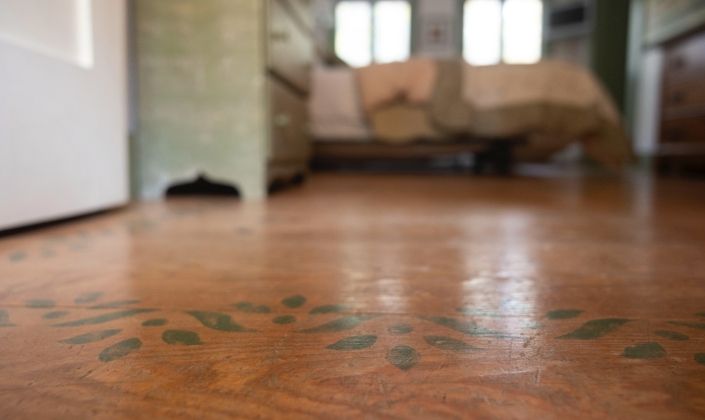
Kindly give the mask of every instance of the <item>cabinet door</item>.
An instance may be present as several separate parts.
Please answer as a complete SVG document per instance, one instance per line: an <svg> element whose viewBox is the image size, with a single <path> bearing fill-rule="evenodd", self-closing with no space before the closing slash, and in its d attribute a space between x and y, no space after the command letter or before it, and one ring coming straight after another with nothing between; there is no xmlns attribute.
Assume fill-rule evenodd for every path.
<svg viewBox="0 0 705 420"><path fill-rule="evenodd" d="M122 204L128 200L127 127L126 39L125 1L102 1L56 0L41 2L28 2L24 0L1 0L0 9L11 12L0 16L0 230L76 215Z"/></svg>
<svg viewBox="0 0 705 420"><path fill-rule="evenodd" d="M695 117L668 119L662 122L661 129L661 138L662 142L671 143L705 143L705 115Z"/></svg>
<svg viewBox="0 0 705 420"><path fill-rule="evenodd" d="M284 0L270 0L269 5L268 38L268 64L269 70L304 92L308 92L310 83L310 75L313 56L313 48L311 36L294 19L290 5L284 3Z"/></svg>
<svg viewBox="0 0 705 420"><path fill-rule="evenodd" d="M306 31L313 32L314 28L314 16L312 8L312 0L283 0L290 4L295 16L300 22Z"/></svg>
<svg viewBox="0 0 705 420"><path fill-rule="evenodd" d="M686 115L691 116L695 114L705 114L705 84L702 77L705 73L705 34L701 33L690 37L667 47L664 71L664 92L663 105L667 117L681 117Z"/></svg>
<svg viewBox="0 0 705 420"><path fill-rule="evenodd" d="M270 79L269 83L270 99L270 121L270 162L279 162L306 161L310 154L310 144L307 126L307 107L304 99L276 80Z"/></svg>

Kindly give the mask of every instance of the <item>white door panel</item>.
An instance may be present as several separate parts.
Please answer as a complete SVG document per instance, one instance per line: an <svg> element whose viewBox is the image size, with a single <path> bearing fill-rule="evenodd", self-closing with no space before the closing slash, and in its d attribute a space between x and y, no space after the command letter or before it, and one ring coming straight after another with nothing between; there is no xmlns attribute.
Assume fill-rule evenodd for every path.
<svg viewBox="0 0 705 420"><path fill-rule="evenodd" d="M13 19L26 19L26 25L9 25L0 18L0 98L0 229L4 229L88 212L122 204L128 200L127 129L127 85L125 0L0 0L0 11L14 10ZM39 27L32 19L44 19L43 24L50 25L45 13L31 13L32 9L18 7L17 2L31 2L36 10L52 10L57 26L34 35L25 28ZM58 38L49 43L46 33ZM55 7L62 2L63 8Z"/></svg>

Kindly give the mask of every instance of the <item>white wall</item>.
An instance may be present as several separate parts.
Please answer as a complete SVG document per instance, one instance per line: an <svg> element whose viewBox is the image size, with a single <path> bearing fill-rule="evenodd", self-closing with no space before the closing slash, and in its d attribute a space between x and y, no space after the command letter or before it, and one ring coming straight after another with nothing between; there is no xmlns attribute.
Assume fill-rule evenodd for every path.
<svg viewBox="0 0 705 420"><path fill-rule="evenodd" d="M663 51L659 48L650 48L643 51L640 61L640 71L635 93L634 116L633 126L634 148L637 155L644 156L653 156L657 150L660 126L659 127L661 99L661 84L663 61Z"/></svg>
<svg viewBox="0 0 705 420"><path fill-rule="evenodd" d="M0 62L0 229L75 215L125 203L128 199L127 164L125 0L0 0L0 12L22 22L22 26L0 19ZM86 20L80 18L80 12L91 11ZM56 23L54 27L38 31L34 29ZM31 3L34 8L30 10L20 4Z"/></svg>
<svg viewBox="0 0 705 420"><path fill-rule="evenodd" d="M9 43L23 47L89 68L92 63L92 40L91 16L92 0L0 0L0 40Z"/></svg>
<svg viewBox="0 0 705 420"><path fill-rule="evenodd" d="M415 54L438 58L447 58L458 56L461 49L461 32L462 18L458 0L417 0L415 36L416 48ZM443 35L436 39L431 34L435 31L439 31Z"/></svg>

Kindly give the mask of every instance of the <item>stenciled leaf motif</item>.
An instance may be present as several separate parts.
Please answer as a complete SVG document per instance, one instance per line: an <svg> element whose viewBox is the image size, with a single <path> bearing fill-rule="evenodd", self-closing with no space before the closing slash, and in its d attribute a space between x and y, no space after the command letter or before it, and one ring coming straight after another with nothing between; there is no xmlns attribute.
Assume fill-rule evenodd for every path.
<svg viewBox="0 0 705 420"><path fill-rule="evenodd" d="M15 325L10 322L10 320L9 314L6 309L5 311L4 309L0 309L0 327L10 327Z"/></svg>
<svg viewBox="0 0 705 420"><path fill-rule="evenodd" d="M428 318L423 318L440 325L452 329L467 335L476 336L482 336L498 338L513 338L511 335L482 327L473 322L466 322L447 317L432 317Z"/></svg>
<svg viewBox="0 0 705 420"><path fill-rule="evenodd" d="M9 260L13 262L18 262L23 260L26 259L28 255L23 251L15 251L9 255Z"/></svg>
<svg viewBox="0 0 705 420"><path fill-rule="evenodd" d="M173 345L184 345L189 346L202 344L200 337L197 333L191 331L183 330L165 330L162 335L162 339L165 343Z"/></svg>
<svg viewBox="0 0 705 420"><path fill-rule="evenodd" d="M296 317L292 315L283 315L273 318L272 322L279 325L285 325L293 323L297 322L296 321Z"/></svg>
<svg viewBox="0 0 705 420"><path fill-rule="evenodd" d="M635 346L626 347L622 355L627 358L638 359L650 359L661 358L665 356L666 352L664 348L659 344L655 342L650 342L646 343L642 343L634 345Z"/></svg>
<svg viewBox="0 0 705 420"><path fill-rule="evenodd" d="M556 320L569 319L577 317L584 312L583 310L573 309L561 309L549 311L546 315L546 317L552 320Z"/></svg>
<svg viewBox="0 0 705 420"><path fill-rule="evenodd" d="M349 309L343 305L324 305L313 308L309 313L312 314L318 314L339 313L344 312Z"/></svg>
<svg viewBox="0 0 705 420"><path fill-rule="evenodd" d="M368 348L374 345L377 340L377 336L373 335L362 335L358 336L354 336L345 338L338 341L326 347L329 349L336 350L359 350L363 349Z"/></svg>
<svg viewBox="0 0 705 420"><path fill-rule="evenodd" d="M393 325L388 328L388 332L394 335L403 335L411 333L413 331L413 327L409 325L405 324L396 324L394 325Z"/></svg>
<svg viewBox="0 0 705 420"><path fill-rule="evenodd" d="M705 330L705 323L695 322L674 321L669 321L669 323L673 325L682 326L690 328Z"/></svg>
<svg viewBox="0 0 705 420"><path fill-rule="evenodd" d="M675 341L687 341L689 338L689 336L682 334L678 332L666 330L659 330L654 332L654 334L663 338L664 338Z"/></svg>
<svg viewBox="0 0 705 420"><path fill-rule="evenodd" d="M61 310L59 311L53 311L46 313L42 316L43 319L52 320L61 318L69 314L69 311Z"/></svg>
<svg viewBox="0 0 705 420"><path fill-rule="evenodd" d="M167 324L169 320L162 318L157 318L153 319L149 319L142 322L142 326L148 327L152 327L163 326Z"/></svg>
<svg viewBox="0 0 705 420"><path fill-rule="evenodd" d="M99 360L104 362L108 362L116 360L126 356L134 351L138 350L142 345L142 341L138 338L132 338L119 342L103 350L99 355Z"/></svg>
<svg viewBox="0 0 705 420"><path fill-rule="evenodd" d="M316 333L337 332L352 329L364 322L373 318L375 316L366 316L356 315L354 316L349 316L337 319L321 325L307 329L299 330L299 332L306 333Z"/></svg>
<svg viewBox="0 0 705 420"><path fill-rule="evenodd" d="M631 320L620 318L606 318L604 319L597 319L588 321L575 330L567 334L557 337L560 339L571 339L590 340L599 338L615 330Z"/></svg>
<svg viewBox="0 0 705 420"><path fill-rule="evenodd" d="M61 343L75 345L80 345L100 341L118 334L122 331L119 329L110 329L101 331L87 333L76 336L60 341Z"/></svg>
<svg viewBox="0 0 705 420"><path fill-rule="evenodd" d="M448 350L456 352L469 352L476 351L481 349L471 345L459 340L450 337L440 336L425 336L424 338L427 343L432 346L439 348L443 350Z"/></svg>
<svg viewBox="0 0 705 420"><path fill-rule="evenodd" d="M74 303L79 304L86 304L95 302L96 300L100 298L103 294L102 292L91 292L89 293L85 293L79 296L75 299L74 298Z"/></svg>
<svg viewBox="0 0 705 420"><path fill-rule="evenodd" d="M705 353L696 353L694 356L694 360L698 363L702 365L705 365Z"/></svg>
<svg viewBox="0 0 705 420"><path fill-rule="evenodd" d="M187 311L186 313L194 317L205 326L212 329L227 332L254 332L255 330L247 328L233 321L230 315L222 313L202 311Z"/></svg>
<svg viewBox="0 0 705 420"><path fill-rule="evenodd" d="M86 318L54 325L56 327L71 327L104 323L121 318L133 316L142 313L146 313L155 311L155 309L146 309L136 309L124 310L101 315L99 316Z"/></svg>
<svg viewBox="0 0 705 420"><path fill-rule="evenodd" d="M388 351L387 360L396 367L402 370L409 370L419 361L419 353L412 347L404 345L398 345Z"/></svg>
<svg viewBox="0 0 705 420"><path fill-rule="evenodd" d="M52 308L56 305L54 301L49 299L33 299L26 302L26 306L29 308Z"/></svg>
<svg viewBox="0 0 705 420"><path fill-rule="evenodd" d="M282 300L282 304L290 308L297 308L303 306L306 302L307 300L304 296L300 295L294 295L296 296L291 296L286 298Z"/></svg>

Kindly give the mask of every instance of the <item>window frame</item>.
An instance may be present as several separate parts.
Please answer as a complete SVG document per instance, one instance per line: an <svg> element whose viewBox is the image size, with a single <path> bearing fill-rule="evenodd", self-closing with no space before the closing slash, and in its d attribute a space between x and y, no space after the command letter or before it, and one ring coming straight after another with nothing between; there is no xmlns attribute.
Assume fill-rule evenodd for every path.
<svg viewBox="0 0 705 420"><path fill-rule="evenodd" d="M460 27L460 53L464 60L465 58L465 49L466 45L465 34L465 10L467 3L474 0L463 0L459 2L460 12L460 18L461 22ZM504 4L507 0L499 0L502 12L500 16L499 55L499 61L493 65L504 64L509 64L505 61L504 52L504 29L505 21L503 12ZM542 20L541 24L542 28L542 33L541 46L539 60L543 59L545 50L545 42L547 10L547 4L546 0L540 0L542 4Z"/></svg>
<svg viewBox="0 0 705 420"><path fill-rule="evenodd" d="M370 61L370 65L380 63L376 60L375 53L375 38L376 32L374 7L377 2L385 1L387 0L335 0L333 6L333 14L335 16L338 5L343 2L357 2L370 4L371 9L370 18L370 43L369 48L371 60ZM417 0L400 0L409 4L411 13L409 45L409 56L413 55L415 48L415 26L417 18L416 11L417 10L416 5ZM333 52L337 55L337 51L335 49L337 34L337 25L334 24L333 30L331 35L332 39Z"/></svg>

